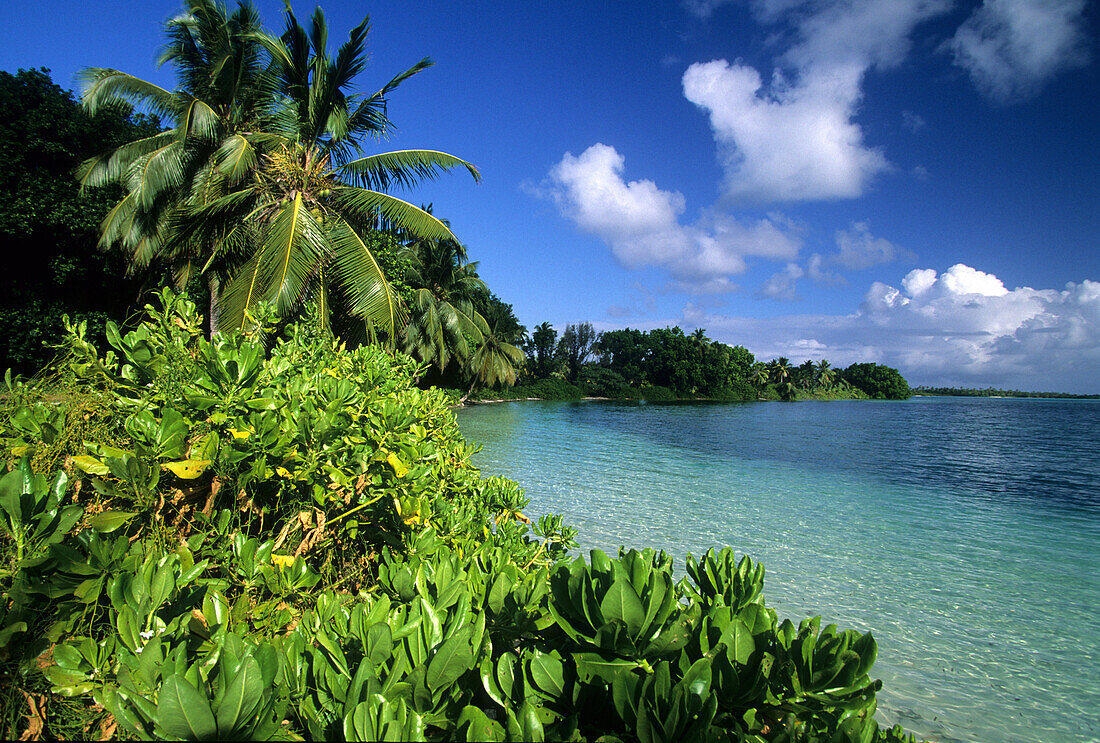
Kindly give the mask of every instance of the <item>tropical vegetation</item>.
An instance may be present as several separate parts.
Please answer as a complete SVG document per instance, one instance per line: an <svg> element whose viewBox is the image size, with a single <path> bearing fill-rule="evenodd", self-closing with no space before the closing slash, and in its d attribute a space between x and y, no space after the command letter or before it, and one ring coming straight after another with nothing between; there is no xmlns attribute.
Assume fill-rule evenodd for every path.
<svg viewBox="0 0 1100 743"><path fill-rule="evenodd" d="M371 344L347 349L314 317L286 325L269 350L263 342L278 314L265 304L252 334L225 333L208 340L194 303L165 289L131 332L107 325L107 353L91 344L84 324L70 325L65 357L32 383L7 375L0 419L0 448L10 470L0 478L0 664L4 737L54 738L394 740L897 741L909 738L898 728L882 730L874 719L879 682L869 676L878 650L871 634L781 619L763 601L764 568L726 548L687 558L682 579L665 552L628 550L573 557L578 534L557 516L528 517L523 492L510 480L482 476L468 461L475 448L461 437L444 392L416 388L419 363Z"/></svg>
<svg viewBox="0 0 1100 743"><path fill-rule="evenodd" d="M804 374L784 360L760 365L747 350L672 329L597 333L587 322L557 332L545 322L528 335L509 305L492 293L444 219L391 193L457 167L478 175L472 163L429 149L362 155L389 132L388 94L431 64L426 58L365 96L354 89L365 62L366 19L330 54L327 23L320 9L303 25L288 6L282 35L266 32L252 4L191 0L170 23L162 61L177 72L178 87L169 91L117 70L88 69L81 107L40 71L0 77L0 102L16 126L1 133L16 174L0 229L42 249L49 310L16 293L0 310L49 341L54 361L9 341L0 409L0 735L15 739L316 740L901 741L905 732L876 723L875 642L871 634L779 618L763 601L763 567L727 548L687 557L679 573L667 553L626 549L577 558L578 532L557 515L527 515L528 501L516 482L482 475L469 461L477 447L460 436L452 407L479 389L526 383L548 390L604 390L608 395L766 397L847 384L823 362ZM87 302L69 297L73 272L91 295ZM133 317L118 296L150 299Z"/></svg>
<svg viewBox="0 0 1100 743"><path fill-rule="evenodd" d="M526 364L518 387L510 391L509 397L541 397L545 399L574 399L591 396L625 399L671 400L695 399L734 400L859 399L867 398L906 399L910 393L906 382L895 369L875 364L856 364L840 371L825 360L807 360L796 367L784 356L763 363L743 346L731 346L710 339L702 328L688 334L678 327L642 331L629 328L596 333L590 324L567 325L560 338L549 322L536 326L524 345Z"/></svg>
<svg viewBox="0 0 1100 743"><path fill-rule="evenodd" d="M1100 399L1100 395L1094 394L1082 394L1047 392L1022 391L1013 389L983 388L965 388L918 386L912 390L913 395L922 396L949 396L972 397L1023 397L1065 399Z"/></svg>
<svg viewBox="0 0 1100 743"><path fill-rule="evenodd" d="M107 188L82 197L72 172L83 160L102 150L159 130L157 121L122 107L110 107L90 116L72 96L51 81L48 70L21 70L14 74L0 71L0 152L4 152L5 176L0 185L0 234L11 262L0 278L0 367L30 375L46 364L55 353L51 347L63 335L62 315L88 320L95 332L101 332L105 320L125 321L143 288L143 280L124 276L122 255L95 251L99 224L121 191ZM156 287L160 277L149 277Z"/></svg>
<svg viewBox="0 0 1100 743"><path fill-rule="evenodd" d="M212 0L188 0L186 13L169 22L169 42L159 61L175 67L180 87L172 92L117 70L94 68L85 71L84 107L91 113L122 100L154 110L172 123L171 128L86 161L79 173L83 186L121 185L126 192L103 223L102 244L122 246L137 268L158 261L172 268L182 286L194 271L209 276L212 330L251 327L251 311L261 300L273 303L281 317L293 317L306 303L313 306L326 326L335 306L393 340L403 324L403 310L371 246L370 232L380 226L424 238L454 238L448 227L432 214L386 192L460 166L479 178L473 164L435 150L405 150L361 156L360 144L386 135L392 129L386 99L403 82L432 64L426 57L367 96L354 93L355 80L366 65L367 18L354 28L335 56L329 55L327 23L319 7L304 27L287 6L285 31L278 37L264 31L253 6L245 1L232 14Z"/></svg>

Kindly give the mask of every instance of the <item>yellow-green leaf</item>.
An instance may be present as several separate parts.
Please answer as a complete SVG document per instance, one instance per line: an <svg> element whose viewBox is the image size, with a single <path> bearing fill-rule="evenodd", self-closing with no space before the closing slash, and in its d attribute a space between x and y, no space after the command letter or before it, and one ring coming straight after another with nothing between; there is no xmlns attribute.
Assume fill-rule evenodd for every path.
<svg viewBox="0 0 1100 743"><path fill-rule="evenodd" d="M387 463L393 468L396 477L403 478L408 472L408 468L400 459L396 454L391 452L388 455L386 459Z"/></svg>
<svg viewBox="0 0 1100 743"><path fill-rule="evenodd" d="M74 464L86 473L96 475L106 475L109 471L108 467L102 462L88 455L81 455L73 457Z"/></svg>
<svg viewBox="0 0 1100 743"><path fill-rule="evenodd" d="M178 462L167 463L163 466L182 479L196 479L210 466L210 460L193 460L190 459Z"/></svg>

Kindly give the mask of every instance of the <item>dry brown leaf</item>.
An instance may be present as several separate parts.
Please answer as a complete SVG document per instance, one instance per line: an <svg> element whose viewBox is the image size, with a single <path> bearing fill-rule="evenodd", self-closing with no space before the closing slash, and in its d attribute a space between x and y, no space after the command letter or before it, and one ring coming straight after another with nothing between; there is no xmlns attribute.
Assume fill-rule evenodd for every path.
<svg viewBox="0 0 1100 743"><path fill-rule="evenodd" d="M215 498L224 483L219 476L215 476L212 480L207 498L202 509L202 513L205 515L210 515Z"/></svg>
<svg viewBox="0 0 1100 743"><path fill-rule="evenodd" d="M109 713L101 720L100 727L100 741L108 741L114 739L117 728L117 723L114 717Z"/></svg>
<svg viewBox="0 0 1100 743"><path fill-rule="evenodd" d="M19 741L35 741L42 740L46 720L45 715L45 697L41 695L32 695L20 689L30 709L30 714L25 715L28 725L20 737Z"/></svg>

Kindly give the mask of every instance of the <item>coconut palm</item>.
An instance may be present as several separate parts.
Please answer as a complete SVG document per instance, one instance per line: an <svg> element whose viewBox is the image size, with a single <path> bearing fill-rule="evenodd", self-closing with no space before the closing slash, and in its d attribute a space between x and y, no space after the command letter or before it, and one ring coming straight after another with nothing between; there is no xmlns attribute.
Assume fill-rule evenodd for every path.
<svg viewBox="0 0 1100 743"><path fill-rule="evenodd" d="M471 355L466 369L471 379L470 387L462 399L463 403L478 386L514 385L520 368L525 358L523 351L505 340L495 326L491 326L477 313L476 318L482 337L481 342Z"/></svg>
<svg viewBox="0 0 1100 743"><path fill-rule="evenodd" d="M426 57L371 95L359 96L349 90L365 64L364 44L368 31L367 18L353 30L334 58L327 51L328 30L321 10L315 11L308 30L300 24L288 6L286 32L278 38L260 31L252 13L239 32L223 27L221 36L234 39L237 46L218 46L217 21L232 18L210 0L190 0L194 20L171 26L183 40L166 57L180 68L183 90L173 94L114 71L90 71L88 101L121 97L137 98L177 121L173 134L177 149L207 152L205 169L197 168L195 177L183 177L168 154L168 140L137 143L116 162L126 175L127 197L104 226L104 241L115 242L136 221L147 244L143 254L203 260L201 269L229 279L223 296L217 296L217 327L247 327L251 309L261 301L272 302L282 317L296 312L306 301L316 304L323 322L330 312L333 288L342 293L348 310L384 332L392 342L403 319L403 309L370 247L369 231L384 223L421 237L454 239L449 229L431 214L385 192L463 166L477 179L475 167L449 154L428 150L408 150L357 157L361 140L388 135L387 96L403 81L432 65ZM194 88L201 87L201 61L218 74L239 59L250 60L238 84L217 87L221 107L203 102ZM111 175L111 159L88 165L87 175L98 168Z"/></svg>
<svg viewBox="0 0 1100 743"><path fill-rule="evenodd" d="M287 29L279 39L265 34L258 36L272 58L272 73L278 85L271 133L277 146L263 158L249 184L204 207L192 210L188 222L195 232L219 239L215 251L233 251L244 242L250 255L226 290L224 311L230 324L246 327L250 310L258 301L271 301L280 315L291 315L307 300L316 304L322 320L328 316L332 289L344 292L350 312L383 331L392 342L404 320L404 310L370 248L369 232L384 223L421 238L455 240L449 228L427 211L384 192L395 186L408 186L456 167L465 167L476 180L480 175L471 163L434 150L406 150L356 157L362 139L387 135L392 127L386 112L386 97L403 81L432 65L427 58L401 73L375 93L361 98L348 92L353 80L365 65L364 44L368 29L368 18L355 28L334 59L327 56L327 26L320 8L314 12L308 32L287 7Z"/></svg>
<svg viewBox="0 0 1100 743"><path fill-rule="evenodd" d="M487 287L477 275L477 264L466 262L466 249L455 240L418 240L416 259L408 277L409 283L415 287L410 302L411 318L405 330L404 345L407 352L431 364L442 374L453 357L463 364L470 355L472 341L475 346L482 342L484 321L473 308L476 294L487 292Z"/></svg>
<svg viewBox="0 0 1100 743"><path fill-rule="evenodd" d="M753 366L749 382L761 390L768 384L770 377L770 370L768 365L757 361Z"/></svg>
<svg viewBox="0 0 1100 743"><path fill-rule="evenodd" d="M830 367L830 363L826 360L822 359L816 366L815 371L815 377L819 385L826 389L830 389L836 381L836 371Z"/></svg>
<svg viewBox="0 0 1100 743"><path fill-rule="evenodd" d="M789 382L792 370L790 362L786 357L780 357L769 363L769 369L771 380L778 385L781 385Z"/></svg>
<svg viewBox="0 0 1100 743"><path fill-rule="evenodd" d="M179 241L165 249L172 223L186 206L209 203L246 178L264 141L263 131L273 91L267 55L257 36L261 29L258 15L252 3L242 1L232 14L213 0L187 0L185 12L167 23L168 41L158 62L175 67L180 86L172 92L118 70L91 67L80 74L85 84L81 102L89 112L124 101L172 123L168 130L126 144L83 163L77 174L83 188L120 184L126 193L101 224L101 248L118 246L128 254L131 273L143 270L151 263L160 262L172 270L180 287L210 258L201 245ZM210 273L212 304L216 302L219 265Z"/></svg>

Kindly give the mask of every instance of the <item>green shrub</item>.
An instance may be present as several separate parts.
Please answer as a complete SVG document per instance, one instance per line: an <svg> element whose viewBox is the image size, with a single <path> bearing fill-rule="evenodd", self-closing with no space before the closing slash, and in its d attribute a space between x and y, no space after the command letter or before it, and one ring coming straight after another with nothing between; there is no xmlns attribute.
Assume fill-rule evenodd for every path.
<svg viewBox="0 0 1100 743"><path fill-rule="evenodd" d="M193 304L166 291L160 308L148 307L148 321L125 336L109 325L110 352L101 357L75 327L66 366L78 393L96 397L94 439L74 441L65 401L47 390L11 382L0 440L16 467L1 478L0 657L6 680L4 734L15 739L32 719L46 736L113 723L124 736L166 739L464 740L817 741L901 740L901 730L881 731L874 720L876 682L868 675L877 651L872 636L807 620L796 626L763 605L763 568L727 549L688 559L685 578L677 582L669 556L649 550L569 559L576 535L557 515L528 520L524 492L512 481L478 474L443 392L414 388L418 367L407 357L373 348L344 349L315 328L291 325L265 356L261 343L239 335L203 340ZM45 450L66 456L65 470L47 479L30 462ZM26 719L19 712L27 689L49 691Z"/></svg>

